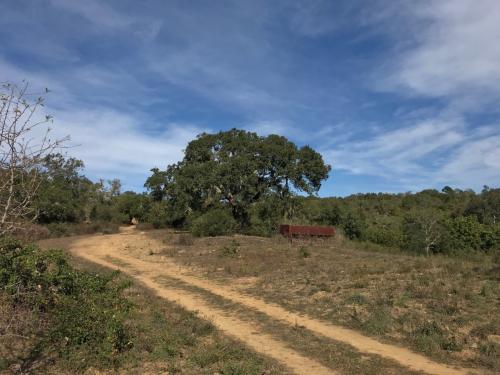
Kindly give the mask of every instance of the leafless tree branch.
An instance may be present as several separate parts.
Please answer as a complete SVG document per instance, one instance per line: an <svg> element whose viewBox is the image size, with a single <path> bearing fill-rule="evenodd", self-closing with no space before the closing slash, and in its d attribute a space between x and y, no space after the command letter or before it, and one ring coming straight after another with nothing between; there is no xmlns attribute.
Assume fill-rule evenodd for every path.
<svg viewBox="0 0 500 375"><path fill-rule="evenodd" d="M10 83L2 83L0 89L0 235L19 229L26 221L35 220L37 215L32 203L41 182L40 174L43 159L49 154L62 147L69 137L54 140L50 138L51 129L47 126L52 120L52 116L46 116L41 120L36 119L37 112L44 104L44 97L35 95L28 92L29 84L24 82L21 87Z"/></svg>

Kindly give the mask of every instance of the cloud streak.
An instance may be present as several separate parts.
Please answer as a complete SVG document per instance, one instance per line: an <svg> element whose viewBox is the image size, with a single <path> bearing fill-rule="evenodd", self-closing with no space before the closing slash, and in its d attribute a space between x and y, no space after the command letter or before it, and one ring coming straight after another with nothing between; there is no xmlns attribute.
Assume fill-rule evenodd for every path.
<svg viewBox="0 0 500 375"><path fill-rule="evenodd" d="M480 190L484 184L500 185L500 126L489 126L469 131L460 119L443 119L441 120L425 120L414 125L380 134L370 139L356 142L351 140L332 149L323 151L327 159L335 168L359 175L382 176L404 190L416 190L443 185L453 185Z"/></svg>
<svg viewBox="0 0 500 375"><path fill-rule="evenodd" d="M414 17L429 25L416 34L417 44L401 55L397 62L395 72L390 78L389 84L410 89L417 95L444 97L469 95L478 95L483 91L500 95L500 44L496 42L496 37L500 32L500 4L494 0L475 1L467 0L446 0L437 2L418 2L413 12Z"/></svg>
<svg viewBox="0 0 500 375"><path fill-rule="evenodd" d="M376 177L403 190L446 184L478 188L483 184L500 184L499 148L500 116L495 105L500 97L500 45L496 40L499 33L500 5L494 0L403 1L389 4L385 1L268 1L214 3L107 1L90 0L84 4L67 0L18 1L9 3L0 14L0 26L5 32L0 35L0 80L17 81L28 79L36 88L49 87L52 91L48 100L58 134L71 134L76 146L69 152L85 160L89 176L106 178L121 177L128 186L140 189L149 169L154 166L164 166L181 158L186 143L200 132L238 127L264 134L284 134L299 144L308 144L322 151L334 168L335 184L343 184L342 191L352 191L352 176ZM334 188L322 194L335 194Z"/></svg>
<svg viewBox="0 0 500 375"><path fill-rule="evenodd" d="M141 190L142 184L149 174L149 170L154 167L164 168L169 164L175 163L182 158L184 149L188 142L201 133L209 130L190 124L167 123L162 126L162 131L156 134L148 134L143 131L145 120L111 110L56 111L57 126L53 136L60 137L71 133L70 154L84 161L90 176L94 179L116 177L123 180L125 188Z"/></svg>
<svg viewBox="0 0 500 375"><path fill-rule="evenodd" d="M500 185L500 121L493 111L495 125L470 120L470 114L487 114L496 109L490 107L500 98L500 45L496 40L500 30L500 4L493 0L478 2L467 0L446 0L437 2L417 2L407 6L401 14L403 20L413 27L412 43L400 46L394 51L393 62L383 64L383 69L379 70L377 88L390 91L414 100L438 97L441 110L428 110L424 107L414 112L416 116L404 119L403 125L394 130L383 130L358 142L350 140L332 150L325 151L334 165L353 174L365 174L385 177L411 190L442 184L455 184L463 188L479 189L486 183ZM401 116L396 116L396 121L401 120Z"/></svg>

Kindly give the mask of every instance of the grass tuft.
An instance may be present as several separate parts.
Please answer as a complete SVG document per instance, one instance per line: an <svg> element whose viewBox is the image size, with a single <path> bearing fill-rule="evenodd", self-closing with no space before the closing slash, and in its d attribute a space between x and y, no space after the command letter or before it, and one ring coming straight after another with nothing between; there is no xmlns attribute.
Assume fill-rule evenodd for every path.
<svg viewBox="0 0 500 375"><path fill-rule="evenodd" d="M311 252L310 251L307 247L303 246L301 246L298 250L299 257L303 258L307 258L311 256Z"/></svg>

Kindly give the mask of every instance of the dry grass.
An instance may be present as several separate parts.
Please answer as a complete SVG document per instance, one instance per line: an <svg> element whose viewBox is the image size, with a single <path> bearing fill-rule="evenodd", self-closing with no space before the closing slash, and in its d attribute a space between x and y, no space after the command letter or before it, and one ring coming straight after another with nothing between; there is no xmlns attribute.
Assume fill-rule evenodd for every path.
<svg viewBox="0 0 500 375"><path fill-rule="evenodd" d="M500 371L498 336L500 332L500 265L491 257L483 256L472 259L462 259L437 256L429 258L419 257L397 252L371 251L361 248L354 248L356 244L340 239L290 242L278 237L269 239L247 236L208 238L195 239L193 244L182 245L175 234L156 231L147 234L153 237L163 239L166 249L163 254L192 267L209 277L231 283L245 291L298 312L304 312L319 318L362 331L381 340L406 346L443 362ZM238 244L237 251L231 251L231 256L220 256L229 252L221 250L234 247L235 240Z"/></svg>
<svg viewBox="0 0 500 375"><path fill-rule="evenodd" d="M119 367L106 369L87 368L84 374L175 374L180 373L189 375L210 374L286 374L286 370L274 361L257 354L238 342L227 337L214 328L210 322L199 318L194 314L166 301L140 285L134 284L125 293L134 306L127 320L127 326L133 345L130 350L120 354ZM38 330L43 330L43 320L28 310L13 309L0 291L0 374L18 374L23 373L21 366L12 364L14 358L23 358L30 354L26 352L28 337ZM54 355L38 357L39 363L31 367L30 373L49 374L74 374L73 365ZM93 272L106 273L111 271L78 259L72 261L79 267ZM43 348L44 352L50 348Z"/></svg>
<svg viewBox="0 0 500 375"><path fill-rule="evenodd" d="M37 368L43 368L51 360L50 353L43 359L38 358L33 351L35 336L47 328L47 320L40 314L36 314L25 306L14 306L3 290L0 293L0 373L21 373L23 369L19 362L29 365L30 369L35 372Z"/></svg>
<svg viewBox="0 0 500 375"><path fill-rule="evenodd" d="M236 314L240 319L253 322L258 328L270 334L275 338L287 343L287 346L303 355L313 359L336 372L348 375L388 374L407 375L417 374L417 372L409 369L394 361L375 355L360 352L347 344L316 335L303 327L297 324L292 327L288 324L272 318L265 314L249 308L244 305L230 301L206 290L162 275L155 280L164 286L179 288L202 296L204 300L208 301L214 306L225 311L229 314Z"/></svg>

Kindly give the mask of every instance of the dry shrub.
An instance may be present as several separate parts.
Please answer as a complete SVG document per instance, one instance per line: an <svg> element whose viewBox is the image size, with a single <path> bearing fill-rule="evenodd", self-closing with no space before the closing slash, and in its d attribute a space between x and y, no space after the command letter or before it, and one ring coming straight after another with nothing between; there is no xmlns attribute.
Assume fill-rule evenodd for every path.
<svg viewBox="0 0 500 375"><path fill-rule="evenodd" d="M192 246L194 243L194 239L192 235L188 234L182 234L178 235L174 242L176 245L185 246Z"/></svg>
<svg viewBox="0 0 500 375"><path fill-rule="evenodd" d="M155 229L155 227L152 223L146 222L140 222L136 225L136 229L145 231L146 230L151 230Z"/></svg>
<svg viewBox="0 0 500 375"><path fill-rule="evenodd" d="M43 226L33 223L27 222L22 225L22 229L18 229L12 233L14 237L26 242L31 241L35 241L51 237L51 233L49 229Z"/></svg>

